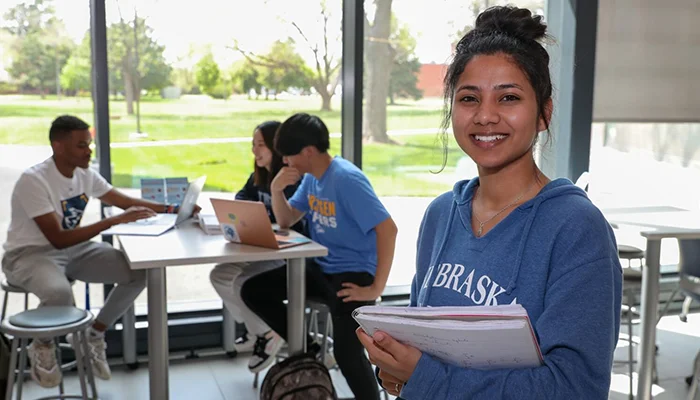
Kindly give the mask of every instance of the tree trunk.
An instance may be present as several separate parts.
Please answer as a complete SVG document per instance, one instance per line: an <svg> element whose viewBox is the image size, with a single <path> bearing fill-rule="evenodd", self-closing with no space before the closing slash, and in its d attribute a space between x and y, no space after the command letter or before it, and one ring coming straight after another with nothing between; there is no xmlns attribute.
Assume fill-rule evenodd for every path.
<svg viewBox="0 0 700 400"><path fill-rule="evenodd" d="M331 91L329 91L328 86L325 84L323 79L318 79L313 85L320 97L321 97L322 101L321 111L331 111L331 100L333 95Z"/></svg>
<svg viewBox="0 0 700 400"><path fill-rule="evenodd" d="M135 99L133 80L131 73L126 70L124 72L123 70L125 96L127 108L127 115L134 115L134 108L133 103Z"/></svg>
<svg viewBox="0 0 700 400"><path fill-rule="evenodd" d="M387 99L389 92L389 82L393 58L393 52L388 41L390 33L391 6L392 0L376 0L376 9L374 21L367 34L369 39L366 43L367 53L366 57L367 73L367 82L366 86L368 93L366 99L363 126L363 137L371 141L385 143L392 143L387 134Z"/></svg>
<svg viewBox="0 0 700 400"><path fill-rule="evenodd" d="M327 91L325 92L321 92L320 94L322 98L322 106L321 111L331 111L331 96Z"/></svg>

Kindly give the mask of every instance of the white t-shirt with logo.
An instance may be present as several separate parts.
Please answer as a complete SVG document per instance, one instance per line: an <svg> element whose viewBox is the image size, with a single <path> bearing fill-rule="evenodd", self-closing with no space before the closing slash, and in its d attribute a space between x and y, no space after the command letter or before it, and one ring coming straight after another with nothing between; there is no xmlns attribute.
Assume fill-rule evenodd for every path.
<svg viewBox="0 0 700 400"><path fill-rule="evenodd" d="M62 229L69 230L78 227L90 197L101 197L113 188L101 175L91 169L75 168L72 178L66 178L58 170L52 157L45 161L30 168L23 173L15 185L11 199L11 222L8 230L7 241L3 246L6 252L24 247L31 246L49 245L50 243L41 231L33 218L55 211L60 217Z"/></svg>

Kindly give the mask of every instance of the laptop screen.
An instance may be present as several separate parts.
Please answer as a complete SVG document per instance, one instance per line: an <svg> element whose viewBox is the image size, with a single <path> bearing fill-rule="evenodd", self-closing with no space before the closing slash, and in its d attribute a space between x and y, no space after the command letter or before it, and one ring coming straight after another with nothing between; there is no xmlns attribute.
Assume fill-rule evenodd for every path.
<svg viewBox="0 0 700 400"><path fill-rule="evenodd" d="M206 180L206 176L202 176L194 181L190 183L190 184L184 198L181 206L178 212L177 218L175 224L177 225L191 217L193 213L199 196L203 188L204 184Z"/></svg>

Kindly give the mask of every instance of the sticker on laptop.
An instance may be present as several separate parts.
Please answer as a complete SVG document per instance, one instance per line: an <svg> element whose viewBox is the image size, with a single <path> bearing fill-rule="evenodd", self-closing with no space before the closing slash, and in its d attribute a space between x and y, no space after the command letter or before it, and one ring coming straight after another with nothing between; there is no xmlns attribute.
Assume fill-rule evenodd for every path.
<svg viewBox="0 0 700 400"><path fill-rule="evenodd" d="M222 230L225 238L230 241L233 242L237 243L241 243L240 237L239 236L236 230L235 226L228 224L222 224Z"/></svg>

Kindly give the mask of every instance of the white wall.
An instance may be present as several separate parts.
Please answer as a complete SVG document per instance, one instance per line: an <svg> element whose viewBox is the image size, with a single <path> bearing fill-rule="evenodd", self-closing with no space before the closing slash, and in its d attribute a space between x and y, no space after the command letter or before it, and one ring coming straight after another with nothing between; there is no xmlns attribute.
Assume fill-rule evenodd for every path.
<svg viewBox="0 0 700 400"><path fill-rule="evenodd" d="M600 0L599 7L595 86L594 121L626 121L683 122L700 121L700 29L700 1L694 0Z"/></svg>

